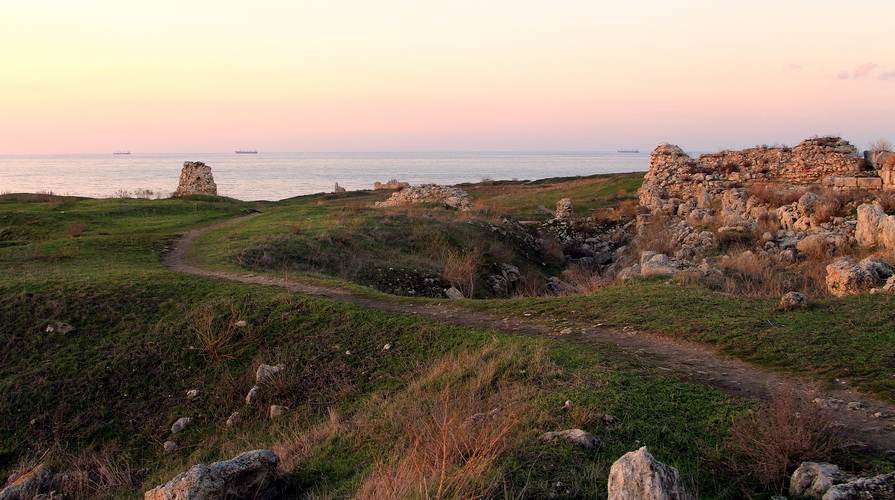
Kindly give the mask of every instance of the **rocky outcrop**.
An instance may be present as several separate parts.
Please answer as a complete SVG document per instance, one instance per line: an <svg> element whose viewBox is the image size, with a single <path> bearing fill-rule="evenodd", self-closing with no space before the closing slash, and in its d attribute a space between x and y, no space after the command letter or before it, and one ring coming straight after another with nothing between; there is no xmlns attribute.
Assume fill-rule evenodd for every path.
<svg viewBox="0 0 895 500"><path fill-rule="evenodd" d="M335 183L334 184L333 193L342 193L346 192L346 189L342 187L337 182Z"/></svg>
<svg viewBox="0 0 895 500"><path fill-rule="evenodd" d="M215 500L225 498L235 500L242 500L273 498L276 470L280 458L268 450L256 450L244 453L229 461L218 462L208 466L199 464L180 474L167 483L144 493L144 500Z"/></svg>
<svg viewBox="0 0 895 500"><path fill-rule="evenodd" d="M895 498L895 473L891 473L869 478L862 478L850 481L847 483L835 485L827 491L822 498L824 500L876 500L891 499Z"/></svg>
<svg viewBox="0 0 895 500"><path fill-rule="evenodd" d="M608 483L608 500L696 500L695 496L684 487L679 472L675 468L656 461L645 446L634 452L629 452L614 463L611 468Z"/></svg>
<svg viewBox="0 0 895 500"><path fill-rule="evenodd" d="M871 289L874 285L873 279L869 272L858 264L851 258L843 258L831 264L826 267L827 274L826 281L827 288L830 293L837 297L855 294Z"/></svg>
<svg viewBox="0 0 895 500"><path fill-rule="evenodd" d="M436 203L442 203L449 206L463 211L471 209L471 203L466 192L456 187L444 186L433 184L427 184L425 185L417 186L406 188L396 192L387 200L376 203L376 207L404 206L416 203L423 203L427 202Z"/></svg>
<svg viewBox="0 0 895 500"><path fill-rule="evenodd" d="M31 500L36 497L49 493L53 488L56 477L55 471L48 464L40 464L36 468L21 476L8 486L0 491L0 500Z"/></svg>
<svg viewBox="0 0 895 500"><path fill-rule="evenodd" d="M217 195L217 188L211 172L211 168L202 162L188 162L184 162L178 187L172 196L205 195Z"/></svg>
<svg viewBox="0 0 895 500"><path fill-rule="evenodd" d="M855 237L860 244L866 246L876 246L880 248L891 249L895 249L895 216L886 214L883 208L880 204L875 202L871 204L863 204L858 207L857 212L857 223Z"/></svg>
<svg viewBox="0 0 895 500"><path fill-rule="evenodd" d="M791 475L789 492L792 497L796 499L801 499L820 500L831 487L837 484L844 483L847 479L845 475L840 471L839 467L833 464L812 462L803 462L795 472Z"/></svg>
<svg viewBox="0 0 895 500"><path fill-rule="evenodd" d="M671 276L679 272L686 267L686 264L678 259L656 252L647 251L641 254L640 269L640 275L645 276L652 276L656 275L665 276Z"/></svg>
<svg viewBox="0 0 895 500"><path fill-rule="evenodd" d="M857 262L849 257L845 257L825 267L827 271L826 284L828 289L831 294L838 297L860 293L869 291L875 287L884 286L889 278L895 274L895 267L876 258L870 257Z"/></svg>

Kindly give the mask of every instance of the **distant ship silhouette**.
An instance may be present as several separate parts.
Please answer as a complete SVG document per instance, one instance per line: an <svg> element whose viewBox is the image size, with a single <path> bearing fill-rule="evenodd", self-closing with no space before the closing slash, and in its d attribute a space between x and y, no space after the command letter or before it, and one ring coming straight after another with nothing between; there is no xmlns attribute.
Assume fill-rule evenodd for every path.
<svg viewBox="0 0 895 500"><path fill-rule="evenodd" d="M633 149L624 149L620 150L617 150L617 153L639 153L639 150Z"/></svg>
<svg viewBox="0 0 895 500"><path fill-rule="evenodd" d="M256 154L259 152L256 150L236 150L235 153L238 154Z"/></svg>
<svg viewBox="0 0 895 500"><path fill-rule="evenodd" d="M115 155L129 155L132 153L129 151L116 151L112 153Z"/></svg>

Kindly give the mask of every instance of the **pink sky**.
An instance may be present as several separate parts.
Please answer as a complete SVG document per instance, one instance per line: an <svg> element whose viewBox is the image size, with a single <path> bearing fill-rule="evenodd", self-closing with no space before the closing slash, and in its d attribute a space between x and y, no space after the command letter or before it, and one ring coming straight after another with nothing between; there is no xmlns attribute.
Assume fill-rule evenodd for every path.
<svg viewBox="0 0 895 500"><path fill-rule="evenodd" d="M895 59L888 30L870 28L867 20L895 18L894 2L740 2L731 7L724 2L695 0L673 2L532 1L446 2L333 0L328 2L234 1L110 1L14 0L5 2L0 23L0 154L141 152L210 152L249 148L265 151L605 150L633 147L647 150L664 140L694 151L747 147L762 143L793 143L812 135L839 134L860 147L878 138L895 139Z"/></svg>

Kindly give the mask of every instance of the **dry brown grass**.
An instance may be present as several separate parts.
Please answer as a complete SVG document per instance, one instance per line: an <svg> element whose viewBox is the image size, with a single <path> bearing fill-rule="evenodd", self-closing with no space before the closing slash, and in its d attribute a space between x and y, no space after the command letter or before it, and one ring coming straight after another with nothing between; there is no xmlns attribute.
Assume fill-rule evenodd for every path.
<svg viewBox="0 0 895 500"><path fill-rule="evenodd" d="M472 298L475 290L475 285L478 275L478 271L482 263L481 252L476 248L462 250L448 250L443 266L442 277L461 292L465 298Z"/></svg>
<svg viewBox="0 0 895 500"><path fill-rule="evenodd" d="M769 403L755 411L735 420L731 427L730 436L723 445L728 455L729 466L743 478L753 478L764 484L780 483L803 461L828 461L832 452L843 444L838 425L830 413L812 402L814 395L791 388L784 388L773 394Z"/></svg>
<svg viewBox="0 0 895 500"><path fill-rule="evenodd" d="M370 208L369 204L354 201L352 202L348 202L345 206L345 210L349 213L356 215L362 214Z"/></svg>
<svg viewBox="0 0 895 500"><path fill-rule="evenodd" d="M722 260L718 265L725 273L719 283L716 277L711 277L712 283L702 279L703 284L730 294L765 297L779 297L790 291L798 291L810 297L823 297L828 295L825 283L826 272L825 267L833 258L818 250L816 256L794 264L784 265L774 256L748 252L743 252Z"/></svg>
<svg viewBox="0 0 895 500"><path fill-rule="evenodd" d="M117 492L138 486L145 471L136 468L129 462L121 458L125 455L118 447L108 447L97 450L84 450L76 454L65 451L57 446L53 446L40 455L23 459L11 474L7 483L10 484L42 463L49 463L60 473L54 481L53 487L58 494L63 494L64 498L76 500L112 497Z"/></svg>
<svg viewBox="0 0 895 500"><path fill-rule="evenodd" d="M782 228L778 217L776 213L770 212L758 217L757 222L757 233L762 236L766 231L774 234Z"/></svg>
<svg viewBox="0 0 895 500"><path fill-rule="evenodd" d="M654 216L652 221L642 224L638 224L637 233L631 241L631 247L634 255L638 255L642 252L647 251L653 251L673 256L677 246L674 240L674 233L669 229L670 219L666 217Z"/></svg>
<svg viewBox="0 0 895 500"><path fill-rule="evenodd" d="M764 204L773 207L778 207L796 201L805 191L797 191L795 192L787 190L775 184L759 183L755 183L746 187L746 193L750 196L754 196L760 200Z"/></svg>
<svg viewBox="0 0 895 500"><path fill-rule="evenodd" d="M139 482L139 478L142 474L129 463L120 459L123 455L120 450L108 449L97 451L85 451L77 455L73 455L68 457L66 466L62 469L65 476L61 488L67 498L80 499L89 499L107 496L111 493L136 486Z"/></svg>
<svg viewBox="0 0 895 500"><path fill-rule="evenodd" d="M612 280L605 277L599 271L585 268L575 265L571 266L562 273L563 280L574 287L570 292L576 294L593 294L603 289L610 284Z"/></svg>
<svg viewBox="0 0 895 500"><path fill-rule="evenodd" d="M895 212L895 193L886 193L882 195L877 200L882 207L884 211L891 214L891 213ZM891 159L895 160L895 155L893 155Z"/></svg>
<svg viewBox="0 0 895 500"><path fill-rule="evenodd" d="M843 208L843 203L839 196L830 196L817 202L814 207L814 215L818 222L823 223L832 221L832 218L844 215L842 212Z"/></svg>
<svg viewBox="0 0 895 500"><path fill-rule="evenodd" d="M358 421L365 434L383 438L392 450L361 483L357 499L401 498L482 498L494 493L500 472L495 462L518 436L519 424L529 410L525 403L534 391L527 381L548 378L557 372L543 352L525 353L516 348L491 345L477 352L450 355L427 368L406 390L390 399L374 399ZM527 376L520 375L523 365Z"/></svg>
<svg viewBox="0 0 895 500"><path fill-rule="evenodd" d="M522 279L516 290L515 296L530 298L543 296L545 292L546 281L543 275L535 269L530 268L521 270L522 274Z"/></svg>
<svg viewBox="0 0 895 500"><path fill-rule="evenodd" d="M636 217L637 213L638 200L634 199L628 199L620 201L618 208L618 213L620 218L626 218L630 219Z"/></svg>
<svg viewBox="0 0 895 500"><path fill-rule="evenodd" d="M303 432L299 432L293 429L284 432L279 441L272 445L271 451L280 458L279 470L284 473L293 472L299 463L311 456L319 445L329 438L337 436L344 432L346 428L345 423L340 415L330 408L328 419Z"/></svg>

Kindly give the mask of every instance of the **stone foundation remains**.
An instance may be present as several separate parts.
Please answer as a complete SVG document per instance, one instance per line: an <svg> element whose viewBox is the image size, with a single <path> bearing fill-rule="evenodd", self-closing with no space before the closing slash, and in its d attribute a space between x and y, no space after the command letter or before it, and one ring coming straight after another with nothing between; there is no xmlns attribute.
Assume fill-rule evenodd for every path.
<svg viewBox="0 0 895 500"><path fill-rule="evenodd" d="M465 211L471 209L471 203L466 192L456 187L444 186L433 184L427 184L403 189L394 193L388 200L376 203L376 207L402 206L414 203L422 203L426 202L443 203L454 208Z"/></svg>
<svg viewBox="0 0 895 500"><path fill-rule="evenodd" d="M374 182L374 190L387 189L396 189L398 190L410 187L410 184L406 182L402 182L395 179L391 179L386 183Z"/></svg>

